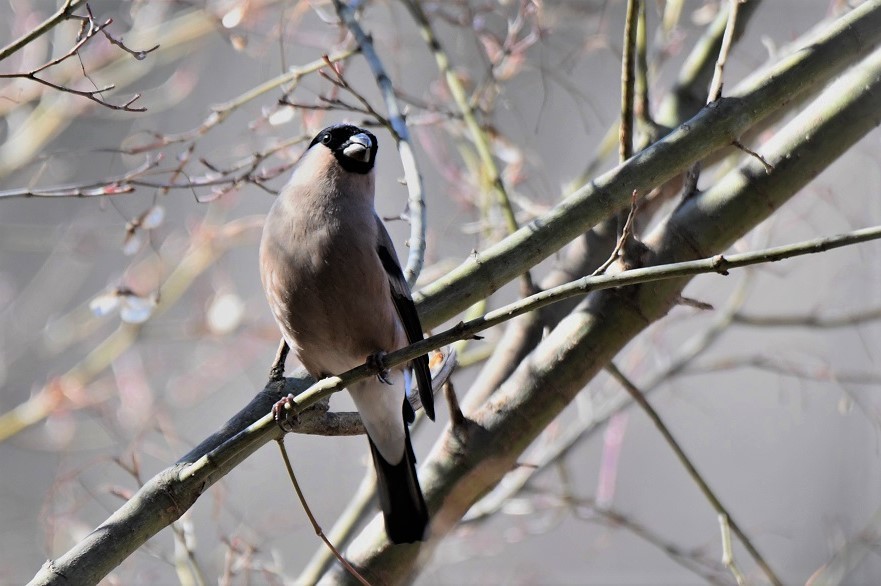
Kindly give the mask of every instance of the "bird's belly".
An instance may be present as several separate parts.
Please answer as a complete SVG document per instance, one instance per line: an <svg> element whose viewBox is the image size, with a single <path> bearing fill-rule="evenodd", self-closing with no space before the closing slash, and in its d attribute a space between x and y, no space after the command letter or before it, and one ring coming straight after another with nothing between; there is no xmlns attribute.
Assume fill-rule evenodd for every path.
<svg viewBox="0 0 881 586"><path fill-rule="evenodd" d="M334 258L328 254L306 254L287 259L289 265L284 282L276 294L283 300L275 316L287 341L306 369L314 376L337 374L363 363L369 355L381 351L390 352L404 345L385 276L380 267L365 270L366 263L377 262L370 258L360 258L354 250L342 248L348 252L346 258ZM315 264L310 261L315 258L325 259L322 264Z"/></svg>

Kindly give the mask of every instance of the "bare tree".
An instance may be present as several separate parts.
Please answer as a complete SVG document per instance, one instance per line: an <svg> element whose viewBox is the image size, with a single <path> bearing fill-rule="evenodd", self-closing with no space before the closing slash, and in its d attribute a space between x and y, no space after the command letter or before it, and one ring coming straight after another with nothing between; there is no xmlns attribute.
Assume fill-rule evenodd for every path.
<svg viewBox="0 0 881 586"><path fill-rule="evenodd" d="M6 119L0 147L0 320L0 461L11 479L0 484L0 509L19 511L0 558L0 575L34 584L265 582L506 582L703 581L715 583L870 582L881 574L875 557L879 527L877 429L878 246L878 124L881 119L881 2L619 2L309 2L103 3L72 0L31 5L10 0L0 56L0 110ZM444 425L416 420L417 460L433 523L426 543L393 547L376 517L371 472L357 486L364 443L306 436L358 436L364 429L336 392L373 372L369 364L318 382L296 369L284 381L264 383L278 337L259 291L255 247L266 209L315 130L342 118L373 128L380 135L379 198L429 337L387 357L390 366L436 349L436 390L447 402ZM265 444L285 438L268 409L288 392L295 394L300 424L282 452L294 486ZM44 538L45 551L20 550L22 531Z"/></svg>

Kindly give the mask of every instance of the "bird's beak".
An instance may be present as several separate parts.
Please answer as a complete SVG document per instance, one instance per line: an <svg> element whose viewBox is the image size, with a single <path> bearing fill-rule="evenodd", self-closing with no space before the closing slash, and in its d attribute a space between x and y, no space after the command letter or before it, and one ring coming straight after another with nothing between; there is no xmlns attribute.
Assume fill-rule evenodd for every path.
<svg viewBox="0 0 881 586"><path fill-rule="evenodd" d="M371 138L364 133L359 133L352 136L343 147L343 153L350 158L363 162L368 162L373 144Z"/></svg>

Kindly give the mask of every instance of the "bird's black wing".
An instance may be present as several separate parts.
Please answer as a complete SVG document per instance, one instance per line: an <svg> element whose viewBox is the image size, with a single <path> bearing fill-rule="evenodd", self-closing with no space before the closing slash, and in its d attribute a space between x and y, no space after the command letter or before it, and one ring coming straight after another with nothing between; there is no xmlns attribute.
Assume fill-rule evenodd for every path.
<svg viewBox="0 0 881 586"><path fill-rule="evenodd" d="M392 298L398 314L410 343L423 340L423 332L419 317L408 286L397 258L392 241L382 221L376 215L378 237L377 242L377 252L388 277ZM432 387L427 355L422 355L412 361L419 390L419 396L426 414L431 420L435 418Z"/></svg>

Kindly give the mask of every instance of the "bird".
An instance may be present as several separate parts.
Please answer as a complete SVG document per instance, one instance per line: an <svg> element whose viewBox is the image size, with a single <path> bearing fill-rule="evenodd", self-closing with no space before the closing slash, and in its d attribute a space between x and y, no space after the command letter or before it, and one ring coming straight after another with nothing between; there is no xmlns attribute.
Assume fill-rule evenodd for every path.
<svg viewBox="0 0 881 586"><path fill-rule="evenodd" d="M425 414L434 419L433 394L427 356L422 355L392 374L384 370L383 355L424 338L421 323L391 239L374 206L377 139L371 132L350 124L336 124L320 130L295 165L288 183L281 189L266 218L259 251L261 281L273 315L282 334L283 341L315 380L341 373L366 362L377 365L379 375L353 383L347 388L364 424L377 477L377 490L388 538L395 544L424 541L430 516L418 480L408 426L415 414L406 396L411 367ZM273 408L277 421L285 416L284 399Z"/></svg>

